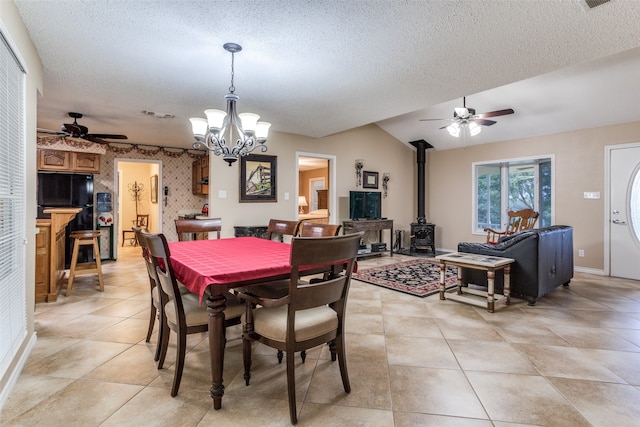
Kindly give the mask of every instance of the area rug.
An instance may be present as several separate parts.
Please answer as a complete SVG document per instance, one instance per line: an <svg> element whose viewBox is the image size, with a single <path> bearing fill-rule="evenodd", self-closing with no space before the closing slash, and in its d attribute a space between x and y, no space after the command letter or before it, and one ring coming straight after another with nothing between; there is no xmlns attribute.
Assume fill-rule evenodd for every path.
<svg viewBox="0 0 640 427"><path fill-rule="evenodd" d="M439 291L440 283L440 265L438 261L421 258L414 260L382 266L363 270L353 273L353 279L358 280L397 291L420 297L426 297ZM445 273L445 287L450 288L456 285L457 281L457 268L453 267L447 266Z"/></svg>

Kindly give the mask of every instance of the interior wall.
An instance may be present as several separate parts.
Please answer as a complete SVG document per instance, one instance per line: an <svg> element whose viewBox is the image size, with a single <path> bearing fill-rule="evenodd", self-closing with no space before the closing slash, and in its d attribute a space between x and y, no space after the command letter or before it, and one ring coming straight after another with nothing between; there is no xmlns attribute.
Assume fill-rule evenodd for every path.
<svg viewBox="0 0 640 427"><path fill-rule="evenodd" d="M485 235L472 234L472 163L476 162L536 156L555 155L555 218L554 223L574 226L574 262L577 267L598 270L604 270L604 208L605 204L604 147L608 145L621 144L640 141L640 122L562 133L442 151L429 150L427 165L427 220L436 224L436 247L455 250L459 241L484 241ZM600 199L584 199L584 192L600 192ZM585 257L578 257L578 249L584 249Z"/></svg>
<svg viewBox="0 0 640 427"><path fill-rule="evenodd" d="M37 51L34 46L13 1L0 1L0 31L18 55L26 68L25 87L25 181L27 193L35 195L37 186L36 151L37 104L38 96L43 93L43 67ZM10 365L7 371L0 379L0 411L27 358L36 338L34 329L35 283L35 261L36 199L27 197L25 201L25 266L25 285L27 324L26 335Z"/></svg>
<svg viewBox="0 0 640 427"><path fill-rule="evenodd" d="M350 190L357 190L354 164L356 159L364 159L365 170L378 171L381 178L384 171L391 174L388 196L382 200L382 215L394 220L394 229L408 229L416 214L415 192L416 172L415 150L401 143L375 125L369 125L319 139L290 134L274 132L270 135L267 154L277 156L277 203L239 203L239 172L237 166L227 167L219 157L212 157L210 179L210 216L221 217L223 222L222 237L233 237L233 225L267 225L269 218L296 219L298 210L297 201L298 188L295 187L297 169L295 151L332 155L336 155L336 195L338 200L348 198ZM219 197L221 191L225 192L226 198ZM385 241L389 242L387 233L383 233Z"/></svg>

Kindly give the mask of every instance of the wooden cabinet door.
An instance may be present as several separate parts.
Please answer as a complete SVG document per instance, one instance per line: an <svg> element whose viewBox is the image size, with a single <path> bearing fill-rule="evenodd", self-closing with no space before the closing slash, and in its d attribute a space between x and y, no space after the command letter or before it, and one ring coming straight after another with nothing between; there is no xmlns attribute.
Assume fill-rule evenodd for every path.
<svg viewBox="0 0 640 427"><path fill-rule="evenodd" d="M209 158L208 154L204 158L200 159L201 165L200 167L201 171L201 175L202 179L203 179L207 178L207 182L208 182L209 174ZM208 190L209 186L205 184L201 184L201 194L206 195L208 194Z"/></svg>
<svg viewBox="0 0 640 427"><path fill-rule="evenodd" d="M35 237L36 245L35 276L35 302L42 302L47 301L47 296L49 292L50 278L50 252L49 248L50 240L50 224L45 225L39 224L38 227L40 231Z"/></svg>
<svg viewBox="0 0 640 427"><path fill-rule="evenodd" d="M192 194L197 194L195 195L201 194L202 190L201 189L202 172L200 160L195 160L192 164Z"/></svg>
<svg viewBox="0 0 640 427"><path fill-rule="evenodd" d="M72 161L71 170L76 171L99 173L100 171L100 155L95 153L91 153L73 152L71 157Z"/></svg>
<svg viewBox="0 0 640 427"><path fill-rule="evenodd" d="M65 171L69 171L71 166L70 157L70 152L54 150L46 150L42 149L38 151L38 170Z"/></svg>

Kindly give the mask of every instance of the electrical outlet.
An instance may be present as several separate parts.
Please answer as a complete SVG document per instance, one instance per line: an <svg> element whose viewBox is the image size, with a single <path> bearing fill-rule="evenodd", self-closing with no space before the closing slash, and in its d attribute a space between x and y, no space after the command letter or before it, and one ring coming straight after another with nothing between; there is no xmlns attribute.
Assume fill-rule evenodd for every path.
<svg viewBox="0 0 640 427"><path fill-rule="evenodd" d="M584 257L585 255L584 251L583 249L579 249L578 252L578 256L580 257Z"/></svg>

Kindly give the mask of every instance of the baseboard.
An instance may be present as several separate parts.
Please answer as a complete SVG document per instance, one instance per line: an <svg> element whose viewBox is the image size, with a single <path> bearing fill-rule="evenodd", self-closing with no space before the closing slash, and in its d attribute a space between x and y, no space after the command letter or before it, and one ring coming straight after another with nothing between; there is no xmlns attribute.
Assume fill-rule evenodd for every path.
<svg viewBox="0 0 640 427"><path fill-rule="evenodd" d="M0 412L1 412L13 388L17 382L19 377L22 372L30 354L37 340L35 331L31 336L15 367L8 378L7 382L3 388L0 392Z"/></svg>
<svg viewBox="0 0 640 427"><path fill-rule="evenodd" d="M578 267L574 266L574 271L588 274L599 275L603 276L607 275L604 270L600 269L595 269L584 267Z"/></svg>

